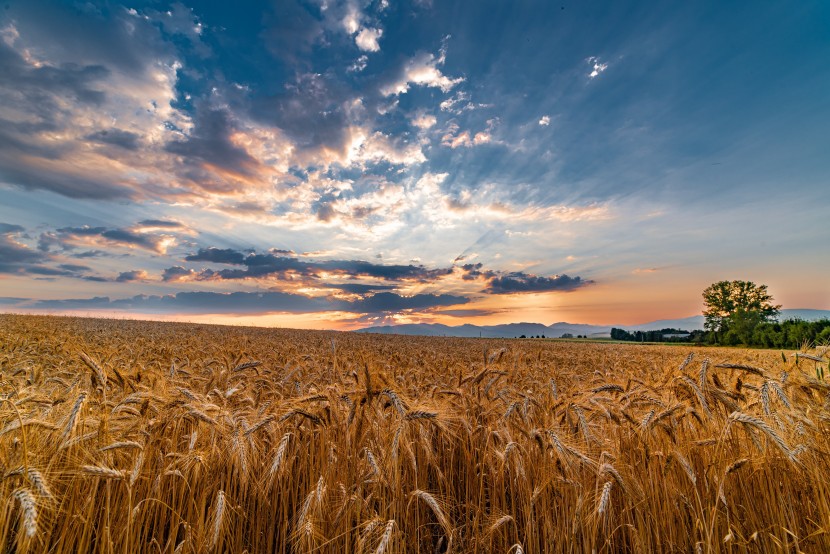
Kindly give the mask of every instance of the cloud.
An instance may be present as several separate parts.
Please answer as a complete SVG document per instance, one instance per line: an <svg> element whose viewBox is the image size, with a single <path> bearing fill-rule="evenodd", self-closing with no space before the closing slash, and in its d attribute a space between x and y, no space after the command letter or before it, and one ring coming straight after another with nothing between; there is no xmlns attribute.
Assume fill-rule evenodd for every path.
<svg viewBox="0 0 830 554"><path fill-rule="evenodd" d="M281 92L269 95L258 95L251 99L247 108L247 115L257 123L278 128L278 132L289 140L287 147L292 157L300 156L305 153L309 155L309 165L315 165L321 155L343 157L348 146L353 119L362 108L358 98L332 75L307 72L297 74L295 78L285 84Z"/></svg>
<svg viewBox="0 0 830 554"><path fill-rule="evenodd" d="M491 294L509 294L529 292L571 291L591 283L578 277L572 278L565 274L548 277L532 275L519 272L513 272L500 276L494 277L488 282L484 292Z"/></svg>
<svg viewBox="0 0 830 554"><path fill-rule="evenodd" d="M92 269L88 266L79 264L60 264L56 267L68 271L76 272L89 270Z"/></svg>
<svg viewBox="0 0 830 554"><path fill-rule="evenodd" d="M233 142L230 137L237 131L232 116L227 109L204 109L198 111L193 130L182 139L170 142L164 147L167 152L181 156L180 163L187 167L198 162L198 167L216 173L218 169L223 175L244 179L258 174L261 168L259 161L250 155L244 147ZM225 187L239 186L224 179Z"/></svg>
<svg viewBox="0 0 830 554"><path fill-rule="evenodd" d="M546 115L543 115L537 123L541 126L549 126L551 120L550 116Z"/></svg>
<svg viewBox="0 0 830 554"><path fill-rule="evenodd" d="M132 249L138 248L159 254L165 254L170 247L176 243L176 238L169 234L153 234L140 227L135 229L96 227L83 226L59 228L55 232L42 234L39 241L39 248L44 251L49 251L52 246L57 246L63 250L72 250L80 245L100 245Z"/></svg>
<svg viewBox="0 0 830 554"><path fill-rule="evenodd" d="M504 310L480 309L448 309L446 310L438 310L431 313L437 315L446 315L452 317L464 318L485 316L500 313Z"/></svg>
<svg viewBox="0 0 830 554"><path fill-rule="evenodd" d="M420 129L425 130L435 126L437 122L437 118L433 115L429 114L421 113L411 119L411 124Z"/></svg>
<svg viewBox="0 0 830 554"><path fill-rule="evenodd" d="M42 239L37 250L31 248L26 244L18 240L20 235L29 238L24 233L25 229L18 225L0 223L0 273L22 275L33 275L51 277L67 277L93 281L107 281L103 278L85 273L91 270L90 266L72 263L60 263L60 258L48 253L48 246L43 248Z"/></svg>
<svg viewBox="0 0 830 554"><path fill-rule="evenodd" d="M473 135L467 130L459 132L458 125L453 123L449 126L447 131L442 137L442 145L455 149L461 147L469 148L477 145L486 144L492 141L492 137L488 131L482 131Z"/></svg>
<svg viewBox="0 0 830 554"><path fill-rule="evenodd" d="M296 277L316 279L332 275L353 278L372 278L390 281L406 281L429 282L450 274L453 270L440 268L432 269L422 265L378 264L361 260L323 260L315 261L286 256L279 253L245 253L229 249L207 248L186 257L185 261L206 261L231 265L244 266L244 269L204 269L194 276L197 280L230 280L271 277L285 279ZM182 275L181 271L177 270L170 275Z"/></svg>
<svg viewBox="0 0 830 554"><path fill-rule="evenodd" d="M283 292L261 292L257 293L241 292L228 293L206 292L181 292L174 295L156 296L139 295L129 298L112 300L108 297L97 297L84 299L50 300L38 301L32 306L36 309L63 310L85 310L96 309L132 311L142 313L177 313L196 314L229 313L260 313L283 312L297 313L321 311L327 311L330 307L330 303L324 299L318 299Z"/></svg>
<svg viewBox="0 0 830 554"><path fill-rule="evenodd" d="M200 249L196 254L192 254L185 257L185 261L202 261L235 265L243 265L245 261L246 255L241 252L231 249L220 249L212 247L204 249Z"/></svg>
<svg viewBox="0 0 830 554"><path fill-rule="evenodd" d="M159 229L189 230L187 226L180 222L171 220L151 219L146 219L138 222L133 228L135 229L139 228L144 230Z"/></svg>
<svg viewBox="0 0 830 554"><path fill-rule="evenodd" d="M69 4L27 2L15 4L10 22L2 30L4 40L0 42L0 182L25 188L46 190L74 198L101 199L132 198L161 193L161 180L169 182L168 157L147 155L151 151L156 151L178 129L188 128L188 117L171 105L176 99L177 71L181 66L173 48L163 40L159 29L150 21L132 16L126 10L112 9L105 18L81 14Z"/></svg>
<svg viewBox="0 0 830 554"><path fill-rule="evenodd" d="M32 249L16 240L8 234L4 234L0 236L0 271L9 272L13 269L20 267L19 264L38 262L45 259L44 255L40 252Z"/></svg>
<svg viewBox="0 0 830 554"><path fill-rule="evenodd" d="M451 78L443 74L439 68L445 61L444 54L437 58L432 54L428 53L422 53L412 58L404 64L397 76L390 82L382 86L380 90L382 95L387 96L406 94L411 85L439 88L442 92L448 92L454 87L465 80L464 77Z"/></svg>
<svg viewBox="0 0 830 554"><path fill-rule="evenodd" d="M485 280L486 286L481 292L489 294L510 294L528 292L571 291L594 282L586 281L577 276L572 278L565 274L548 277L535 275L522 272L509 272L485 269L482 263L460 265L462 280L468 281Z"/></svg>
<svg viewBox="0 0 830 554"><path fill-rule="evenodd" d="M469 299L465 297L446 294L419 294L412 296L402 296L388 292L381 292L350 303L348 311L363 313L398 312L412 310L422 310L436 307L463 304L468 303Z"/></svg>
<svg viewBox="0 0 830 554"><path fill-rule="evenodd" d="M366 28L362 28L355 38L355 42L359 49L365 51L376 52L380 50L380 47L378 41L383 34L382 29Z"/></svg>
<svg viewBox="0 0 830 554"><path fill-rule="evenodd" d="M366 294L372 292L391 290L397 287L393 285L363 284L356 283L336 284L326 283L320 285L323 287L341 290L348 293L357 294Z"/></svg>
<svg viewBox="0 0 830 554"><path fill-rule="evenodd" d="M462 280L475 280L481 277L488 279L492 279L498 275L495 271L483 269L483 263L476 263L474 264L464 264L460 266L462 273ZM456 260L461 257L460 255Z"/></svg>
<svg viewBox="0 0 830 554"><path fill-rule="evenodd" d="M141 146L140 143L141 136L136 133L115 128L100 130L87 135L83 137L90 141L113 146L116 146L129 151L135 151Z"/></svg>
<svg viewBox="0 0 830 554"><path fill-rule="evenodd" d="M107 297L97 297L81 299L42 300L32 303L31 308L46 310L116 310L143 313L209 314L260 314L286 312L293 313L329 312L374 313L397 312L463 304L469 301L465 297L450 295L419 294L412 296L403 296L385 292L352 301L302 295L273 291L261 292L237 292L229 293L207 292L180 292L173 295L158 296L139 295L123 299L111 299Z"/></svg>
<svg viewBox="0 0 830 554"><path fill-rule="evenodd" d="M482 103L476 103L471 101L470 93L460 90L452 96L442 101L439 105L440 109L444 111L459 115L465 112L485 108L492 108L494 104Z"/></svg>
<svg viewBox="0 0 830 554"><path fill-rule="evenodd" d="M148 279L148 273L144 270L131 270L133 271L121 272L115 280L120 283L135 282L144 281Z"/></svg>
<svg viewBox="0 0 830 554"><path fill-rule="evenodd" d="M341 20L341 24L346 33L350 35L357 33L360 27L360 23L362 16L362 14L354 3L349 3L346 7L346 12Z"/></svg>
<svg viewBox="0 0 830 554"><path fill-rule="evenodd" d="M447 146L453 149L461 147L469 148L473 146L490 143L492 139L491 133L498 123L498 118L492 118L487 121L487 125L485 130L473 134L468 131L460 131L459 125L454 122L450 122L442 138L442 145Z"/></svg>
<svg viewBox="0 0 830 554"><path fill-rule="evenodd" d="M25 230L25 228L19 225L13 224L9 224L0 222L0 234L12 234L23 233Z"/></svg>
<svg viewBox="0 0 830 554"><path fill-rule="evenodd" d="M360 72L367 68L368 62L368 56L364 55L360 55L347 69L347 72L354 73Z"/></svg>
<svg viewBox="0 0 830 554"><path fill-rule="evenodd" d="M394 138L377 131L367 136L363 131L353 135L350 160L353 163L366 163L386 161L392 164L408 166L420 164L427 161L419 145L404 142L398 138Z"/></svg>
<svg viewBox="0 0 830 554"><path fill-rule="evenodd" d="M150 11L148 13L152 15L155 20L159 21L166 32L172 34L181 35L187 37L201 55L205 55L209 54L209 50L206 45L202 42L202 34L204 30L204 26L195 14L193 9L186 6L179 2L175 2L167 11L163 12Z"/></svg>
<svg viewBox="0 0 830 554"><path fill-rule="evenodd" d="M34 267L32 264L36 264L47 260L48 258L44 253L32 249L18 240L18 236L26 231L22 226L4 223L0 223L0 273L5 273L10 274L27 272Z"/></svg>
<svg viewBox="0 0 830 554"><path fill-rule="evenodd" d="M275 58L293 66L301 64L304 58L311 53L314 46L324 39L324 29L322 17L317 6L310 3L297 0L274 0L271 9L265 10L263 21L264 28L261 34L262 41L267 49Z"/></svg>
<svg viewBox="0 0 830 554"><path fill-rule="evenodd" d="M181 266L174 266L163 270L162 279L165 282L173 282L190 280L196 276L196 272L191 269L187 269Z"/></svg>
<svg viewBox="0 0 830 554"><path fill-rule="evenodd" d="M608 68L608 64L600 62L599 58L593 56L586 59L587 63L592 66L592 70L588 76L590 79L594 79Z"/></svg>

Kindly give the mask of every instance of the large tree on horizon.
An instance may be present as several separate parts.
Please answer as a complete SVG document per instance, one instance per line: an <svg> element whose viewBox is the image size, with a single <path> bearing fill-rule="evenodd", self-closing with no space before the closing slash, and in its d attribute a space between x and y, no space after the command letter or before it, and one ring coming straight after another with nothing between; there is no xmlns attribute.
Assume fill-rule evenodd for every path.
<svg viewBox="0 0 830 554"><path fill-rule="evenodd" d="M719 343L728 333L747 344L753 331L758 324L774 320L779 315L781 306L773 304L773 298L768 292L766 285L757 285L750 281L735 280L731 281L722 281L712 284L703 291L705 328L713 334Z"/></svg>

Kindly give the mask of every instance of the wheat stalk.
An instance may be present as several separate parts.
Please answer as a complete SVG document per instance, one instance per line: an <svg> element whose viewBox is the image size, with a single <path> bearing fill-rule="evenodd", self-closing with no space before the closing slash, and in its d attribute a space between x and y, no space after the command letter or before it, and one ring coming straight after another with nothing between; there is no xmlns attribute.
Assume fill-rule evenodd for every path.
<svg viewBox="0 0 830 554"><path fill-rule="evenodd" d="M211 539L210 546L212 549L218 545L221 531L224 519L225 506L226 502L224 490L219 490L214 504Z"/></svg>
<svg viewBox="0 0 830 554"><path fill-rule="evenodd" d="M123 479L126 474L122 471L103 466L83 465L81 468L82 472L88 475L106 479Z"/></svg>
<svg viewBox="0 0 830 554"><path fill-rule="evenodd" d="M26 537L30 538L34 537L37 532L37 510L35 500L30 490L25 488L21 488L14 491L13 495L19 502L22 515L24 528Z"/></svg>
<svg viewBox="0 0 830 554"><path fill-rule="evenodd" d="M599 505L598 503L597 513L601 515L605 513L609 505L611 492L613 481L607 481L603 486L602 490Z"/></svg>
<svg viewBox="0 0 830 554"><path fill-rule="evenodd" d="M80 393L75 402L71 411L62 435L64 440L70 437L75 428L83 405L87 397L86 392Z"/></svg>
<svg viewBox="0 0 830 554"><path fill-rule="evenodd" d="M427 492L416 488L410 495L423 501L431 510L448 537L451 535L451 529L450 522L434 496Z"/></svg>
<svg viewBox="0 0 830 554"><path fill-rule="evenodd" d="M374 554L384 554L388 545L390 541L395 524L395 520L388 520L383 534L382 535Z"/></svg>

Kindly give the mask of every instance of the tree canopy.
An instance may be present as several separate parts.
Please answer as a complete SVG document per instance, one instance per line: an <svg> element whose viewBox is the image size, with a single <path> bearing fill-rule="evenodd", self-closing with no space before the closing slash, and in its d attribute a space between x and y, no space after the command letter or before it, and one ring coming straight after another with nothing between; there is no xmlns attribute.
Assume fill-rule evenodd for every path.
<svg viewBox="0 0 830 554"><path fill-rule="evenodd" d="M703 291L705 326L707 330L722 338L731 334L733 341L747 343L755 328L762 323L772 321L779 315L781 306L772 303L773 299L768 292L766 285L757 285L750 281L732 280L734 281L722 281L712 284Z"/></svg>

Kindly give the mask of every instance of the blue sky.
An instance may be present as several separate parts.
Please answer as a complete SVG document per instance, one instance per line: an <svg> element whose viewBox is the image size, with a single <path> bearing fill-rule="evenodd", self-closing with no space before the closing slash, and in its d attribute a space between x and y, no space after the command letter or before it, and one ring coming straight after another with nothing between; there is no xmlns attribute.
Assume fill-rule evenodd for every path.
<svg viewBox="0 0 830 554"><path fill-rule="evenodd" d="M0 12L0 309L339 328L394 322L490 323L529 320L543 322L631 323L697 314L703 288L720 279L747 279L766 284L785 308L830 308L828 238L830 91L830 6L823 2L771 3L512 2L280 1L266 2L54 2L5 0Z"/></svg>

